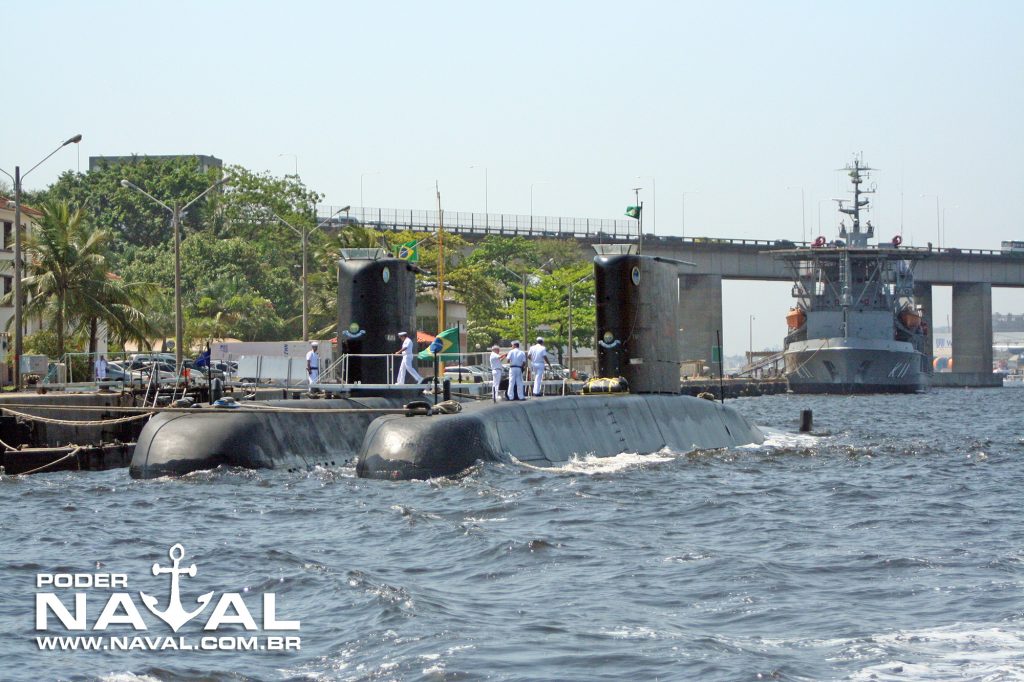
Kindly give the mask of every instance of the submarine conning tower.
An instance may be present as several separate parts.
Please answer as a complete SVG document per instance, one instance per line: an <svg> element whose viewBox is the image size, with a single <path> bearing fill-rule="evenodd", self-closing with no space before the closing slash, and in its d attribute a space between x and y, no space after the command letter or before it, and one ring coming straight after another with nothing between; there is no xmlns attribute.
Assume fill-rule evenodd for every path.
<svg viewBox="0 0 1024 682"><path fill-rule="evenodd" d="M595 257L596 313L598 371L600 377L625 377L631 393L680 393L680 326L679 314L680 292L678 277L680 266L689 264L678 260L624 253L603 253L597 244L599 255Z"/></svg>
<svg viewBox="0 0 1024 682"><path fill-rule="evenodd" d="M362 356L375 354L384 355L393 353L399 346L398 332L405 331L415 340L415 266L404 260L385 256L384 250L377 248L342 249L338 267L338 344L341 353ZM386 357L352 357L348 365L348 383L385 384L389 381Z"/></svg>

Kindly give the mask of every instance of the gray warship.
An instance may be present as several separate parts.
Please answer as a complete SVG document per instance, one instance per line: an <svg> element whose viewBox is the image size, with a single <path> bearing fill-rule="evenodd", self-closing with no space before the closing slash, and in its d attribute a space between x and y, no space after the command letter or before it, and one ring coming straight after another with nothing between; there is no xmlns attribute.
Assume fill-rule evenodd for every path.
<svg viewBox="0 0 1024 682"><path fill-rule="evenodd" d="M794 282L792 292L797 304L787 314L788 333L784 345L785 374L792 393L911 393L925 390L929 376L925 351L928 331L920 309L914 302L914 264L926 253L901 247L902 239L898 234L888 244L869 244L876 230L869 219L862 224L862 214L870 209L868 194L874 193L874 185L864 187L872 170L857 157L843 169L851 180L853 199L838 199L838 210L853 221L849 229L842 219L838 239L829 242L821 235L808 247L772 252L790 269Z"/></svg>

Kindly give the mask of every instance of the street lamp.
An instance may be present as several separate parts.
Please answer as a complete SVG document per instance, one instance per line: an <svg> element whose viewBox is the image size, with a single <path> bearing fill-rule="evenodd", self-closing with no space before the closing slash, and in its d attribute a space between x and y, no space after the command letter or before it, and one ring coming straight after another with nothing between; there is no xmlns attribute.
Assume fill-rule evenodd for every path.
<svg viewBox="0 0 1024 682"><path fill-rule="evenodd" d="M802 227L802 241L806 243L806 231L805 208L805 199L804 188L801 186L787 186L786 190L799 189L801 194L801 205Z"/></svg>
<svg viewBox="0 0 1024 682"><path fill-rule="evenodd" d="M297 154L291 153L282 153L278 154L278 158L284 157L286 156L290 156L294 158L294 174L297 179L298 177L298 158Z"/></svg>
<svg viewBox="0 0 1024 682"><path fill-rule="evenodd" d="M635 179L650 179L652 184L652 234L656 234L656 181L654 176L635 176Z"/></svg>
<svg viewBox="0 0 1024 682"><path fill-rule="evenodd" d="M175 202L173 208L126 179L122 179L121 185L126 188L134 189L147 197L171 213L174 244L175 273L174 280L175 328L175 353L176 373L181 371L183 356L183 316L181 300L180 222L180 220L190 207L211 191L229 181L231 176L225 176L202 192L182 207Z"/></svg>
<svg viewBox="0 0 1024 682"><path fill-rule="evenodd" d="M941 248L942 243L941 236L941 222L940 199L939 195L925 194L921 194L920 198L934 197L936 202L936 210L937 232L936 244L937 248Z"/></svg>
<svg viewBox="0 0 1024 682"><path fill-rule="evenodd" d="M956 205L949 207L943 207L942 210L942 244L948 246L948 242L946 236L946 211L951 209L954 210L960 209L958 205Z"/></svg>
<svg viewBox="0 0 1024 682"><path fill-rule="evenodd" d="M363 180L365 176L370 175L376 175L381 173L381 171L368 171L360 174L360 209L362 210L364 206L363 199Z"/></svg>
<svg viewBox="0 0 1024 682"><path fill-rule="evenodd" d="M332 221L338 214L349 210L351 206L346 206L334 212L310 230L304 223L302 229L297 228L280 216L273 214L274 218L296 233L301 238L302 250L302 333L304 342L309 342L308 321L308 292L307 269L307 255L309 235Z"/></svg>
<svg viewBox="0 0 1024 682"><path fill-rule="evenodd" d="M528 270L521 273L517 273L498 261L492 261L492 264L502 268L514 276L521 279L523 312L523 338L522 342L525 346L528 342L527 299L527 279L530 272ZM553 263L555 258L551 258L537 269L542 269Z"/></svg>
<svg viewBox="0 0 1024 682"><path fill-rule="evenodd" d="M469 165L469 168L474 169L483 167L485 178L485 230L488 226L488 215L489 211L488 200L488 169L486 166L474 165Z"/></svg>
<svg viewBox="0 0 1024 682"><path fill-rule="evenodd" d="M15 372L15 390L19 392L22 386L21 382L20 361L23 349L23 310L21 235L21 195L23 179L62 148L70 144L78 144L82 139L82 134L77 134L63 142L49 154L22 175L20 171L20 166L15 166L15 172L13 176L0 169L6 175L11 178L14 183L15 199L15 220L14 277L15 323L14 366Z"/></svg>
<svg viewBox="0 0 1024 682"><path fill-rule="evenodd" d="M573 288L577 285L593 277L594 273L591 273L573 282L568 285L568 331L567 335L568 341L568 365L571 378L573 369L573 328L572 321L573 299Z"/></svg>
<svg viewBox="0 0 1024 682"><path fill-rule="evenodd" d="M752 324L755 318L755 315L749 315L749 341L748 366L753 364L753 353L752 330Z"/></svg>

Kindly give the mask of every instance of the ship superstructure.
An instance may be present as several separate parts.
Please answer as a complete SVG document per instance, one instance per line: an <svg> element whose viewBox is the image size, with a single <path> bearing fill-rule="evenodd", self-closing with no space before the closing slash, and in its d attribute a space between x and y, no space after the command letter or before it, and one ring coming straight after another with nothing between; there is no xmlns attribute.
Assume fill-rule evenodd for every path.
<svg viewBox="0 0 1024 682"><path fill-rule="evenodd" d="M784 347L785 372L793 393L848 393L917 392L927 386L927 361L924 353L928 332L920 310L914 303L914 263L925 254L901 247L901 236L884 245L871 245L875 230L870 220L862 222L862 214L870 209L868 195L874 193L874 186L864 186L872 170L858 157L843 169L851 179L853 200L838 200L838 210L853 222L847 227L845 217L840 224L839 238L830 242L820 235L810 247L774 252L792 271L796 304L787 315L788 332Z"/></svg>

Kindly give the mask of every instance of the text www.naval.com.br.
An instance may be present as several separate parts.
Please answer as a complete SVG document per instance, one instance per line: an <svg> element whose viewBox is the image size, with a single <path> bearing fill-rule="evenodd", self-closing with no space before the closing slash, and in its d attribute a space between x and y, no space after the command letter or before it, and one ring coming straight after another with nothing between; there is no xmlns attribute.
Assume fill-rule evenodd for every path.
<svg viewBox="0 0 1024 682"><path fill-rule="evenodd" d="M137 636L112 636L39 636L35 638L38 649L46 651L161 651L168 650L191 651L296 651L301 649L301 638L293 636L205 636L193 639L182 637L159 636L155 637Z"/></svg>

